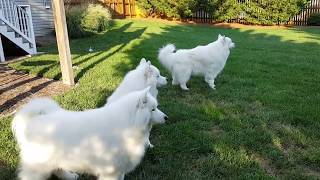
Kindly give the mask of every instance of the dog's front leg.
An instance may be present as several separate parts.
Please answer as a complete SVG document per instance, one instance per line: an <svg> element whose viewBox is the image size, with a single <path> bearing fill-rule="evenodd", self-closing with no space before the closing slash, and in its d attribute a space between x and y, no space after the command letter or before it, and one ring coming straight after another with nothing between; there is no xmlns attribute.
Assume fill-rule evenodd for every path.
<svg viewBox="0 0 320 180"><path fill-rule="evenodd" d="M56 170L52 173L55 175L59 178L61 179L68 180L77 180L79 177L79 175L75 173L67 171L62 169L57 169L59 170Z"/></svg>
<svg viewBox="0 0 320 180"><path fill-rule="evenodd" d="M210 87L214 90L215 90L215 82L214 78L213 78L210 76L205 76L205 82L207 82Z"/></svg>
<svg viewBox="0 0 320 180"><path fill-rule="evenodd" d="M123 180L124 179L124 175L122 178L122 176L110 175L109 175L100 175L98 178L98 180Z"/></svg>
<svg viewBox="0 0 320 180"><path fill-rule="evenodd" d="M214 90L215 90L215 82L216 81L212 80L209 82L209 86Z"/></svg>
<svg viewBox="0 0 320 180"><path fill-rule="evenodd" d="M177 79L173 74L172 79L172 85L178 85L179 83L177 80Z"/></svg>
<svg viewBox="0 0 320 180"><path fill-rule="evenodd" d="M125 173L117 172L111 173L110 175L110 172L101 172L103 173L99 173L98 180L124 180Z"/></svg>
<svg viewBox="0 0 320 180"><path fill-rule="evenodd" d="M214 90L216 89L215 86L214 80L213 80L208 83L210 87Z"/></svg>
<svg viewBox="0 0 320 180"><path fill-rule="evenodd" d="M121 174L119 178L121 178L118 180L124 180L125 175L123 172L122 176Z"/></svg>
<svg viewBox="0 0 320 180"><path fill-rule="evenodd" d="M148 137L147 143L147 147L152 148L155 146L152 144L151 143L149 138Z"/></svg>

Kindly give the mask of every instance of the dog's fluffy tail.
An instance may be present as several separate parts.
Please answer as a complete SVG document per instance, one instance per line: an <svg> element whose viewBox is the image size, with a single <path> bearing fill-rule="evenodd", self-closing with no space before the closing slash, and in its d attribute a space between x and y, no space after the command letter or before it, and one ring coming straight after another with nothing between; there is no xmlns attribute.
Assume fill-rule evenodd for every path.
<svg viewBox="0 0 320 180"><path fill-rule="evenodd" d="M18 142L21 143L24 141L25 131L27 125L29 121L33 118L37 116L46 114L57 111L62 108L56 103L56 102L49 98L35 98L21 108L16 114L12 122L12 130Z"/></svg>
<svg viewBox="0 0 320 180"><path fill-rule="evenodd" d="M170 63L170 58L169 60L168 56L176 51L176 49L175 45L171 44L169 44L159 50L158 58L161 64L166 67L166 68L170 70L171 68L171 64L173 63Z"/></svg>

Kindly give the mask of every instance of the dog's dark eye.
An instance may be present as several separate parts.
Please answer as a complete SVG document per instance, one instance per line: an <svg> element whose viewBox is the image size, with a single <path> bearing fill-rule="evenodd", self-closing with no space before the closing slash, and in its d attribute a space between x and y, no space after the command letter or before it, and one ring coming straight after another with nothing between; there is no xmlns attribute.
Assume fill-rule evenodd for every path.
<svg viewBox="0 0 320 180"><path fill-rule="evenodd" d="M155 108L151 110L153 111L157 110L155 109Z"/></svg>

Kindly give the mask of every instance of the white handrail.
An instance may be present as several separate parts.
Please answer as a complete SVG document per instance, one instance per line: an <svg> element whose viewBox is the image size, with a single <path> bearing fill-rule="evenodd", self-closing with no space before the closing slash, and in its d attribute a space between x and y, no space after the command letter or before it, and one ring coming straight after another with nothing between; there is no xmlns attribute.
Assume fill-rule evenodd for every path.
<svg viewBox="0 0 320 180"><path fill-rule="evenodd" d="M32 21L31 13L30 9L26 9L22 8L18 4L11 0L0 0L0 10L2 10L2 16L0 16L4 18L2 21L8 24L10 23L11 28L15 30L17 32L23 37L31 43L34 44L34 35ZM27 8L30 8L30 6L27 6Z"/></svg>

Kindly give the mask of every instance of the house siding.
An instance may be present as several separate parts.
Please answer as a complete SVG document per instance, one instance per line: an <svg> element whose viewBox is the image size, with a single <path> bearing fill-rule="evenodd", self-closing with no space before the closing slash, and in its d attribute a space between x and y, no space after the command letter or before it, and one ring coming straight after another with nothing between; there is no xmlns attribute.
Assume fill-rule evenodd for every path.
<svg viewBox="0 0 320 180"><path fill-rule="evenodd" d="M32 14L34 27L35 36L44 36L51 33L54 29L53 11L52 10L51 4L51 0L48 0L49 6L50 4L50 9L46 9L45 7L44 0L28 0L28 3L31 7ZM22 1L24 0L20 0Z"/></svg>
<svg viewBox="0 0 320 180"><path fill-rule="evenodd" d="M54 26L53 13L51 5L51 0L48 0L48 4L50 5L50 9L46 9L44 4L45 0L15 0L16 3L22 5L30 5L31 9L32 16L32 20L34 25L34 32L36 37L43 36L45 36L49 34L54 30Z"/></svg>
<svg viewBox="0 0 320 180"><path fill-rule="evenodd" d="M18 4L27 4L28 3L27 0L16 0L14 1Z"/></svg>

